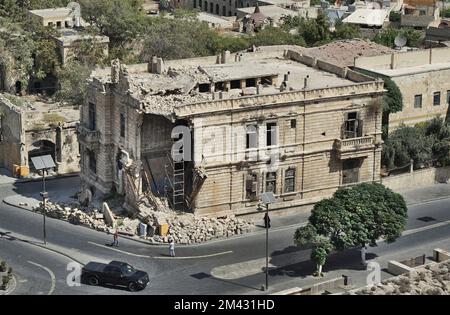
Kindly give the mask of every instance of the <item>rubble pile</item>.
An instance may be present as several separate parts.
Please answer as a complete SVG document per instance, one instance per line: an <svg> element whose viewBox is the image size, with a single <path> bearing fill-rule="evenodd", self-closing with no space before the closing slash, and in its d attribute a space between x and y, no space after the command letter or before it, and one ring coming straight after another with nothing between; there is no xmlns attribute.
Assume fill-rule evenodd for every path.
<svg viewBox="0 0 450 315"><path fill-rule="evenodd" d="M63 220L76 225L80 225L94 229L98 231L112 233L117 228L119 233L131 236L139 236L153 243L168 243L171 238L177 243L184 244L200 243L214 239L234 236L250 232L254 228L254 223L230 215L223 218L210 218L197 216L193 214L175 212L166 208L165 211L156 211L147 208L145 212L145 216L140 216L141 220L137 219L132 219L112 213L108 206L104 203L102 209L90 207L84 207L78 202L59 203L48 201L46 207L46 215L51 218ZM43 213L43 204L41 204L33 210L40 213ZM144 235L141 234L140 224L146 224L146 231ZM163 225L167 227L167 233L161 233L160 229Z"/></svg>
<svg viewBox="0 0 450 315"><path fill-rule="evenodd" d="M450 295L450 260L442 263L428 265L413 271L405 275L398 276L382 282L380 285L364 288L351 293L353 295Z"/></svg>
<svg viewBox="0 0 450 315"><path fill-rule="evenodd" d="M254 226L253 223L237 217L233 215L229 215L223 218L216 218L202 217L187 213L181 214L172 211L164 212L153 211L149 213L145 221L152 230L161 225L167 224L169 228L167 236L162 236L154 235L149 238L150 241L158 243L166 243L171 237L177 243L183 244L200 243L214 239L234 236L250 232Z"/></svg>
<svg viewBox="0 0 450 315"><path fill-rule="evenodd" d="M47 206L46 217L52 218L66 221L73 224L88 227L101 232L105 232L114 233L113 225L107 223L103 211L95 208L86 208L81 206L79 202L63 203L55 203L47 200ZM122 224L118 225L117 229L121 232L134 235L133 227L139 224L139 220L132 220L125 218L117 218ZM42 214L44 208L42 202L33 210Z"/></svg>

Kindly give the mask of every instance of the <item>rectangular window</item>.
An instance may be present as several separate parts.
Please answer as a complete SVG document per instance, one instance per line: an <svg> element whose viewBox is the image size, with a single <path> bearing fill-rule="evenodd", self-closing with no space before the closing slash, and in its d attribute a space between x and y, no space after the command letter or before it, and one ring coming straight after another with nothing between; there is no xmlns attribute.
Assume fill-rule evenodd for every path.
<svg viewBox="0 0 450 315"><path fill-rule="evenodd" d="M350 159L348 160L344 160L343 163L343 168L342 172L343 176L342 183L345 184L357 183L359 180L359 171L361 164L361 159Z"/></svg>
<svg viewBox="0 0 450 315"><path fill-rule="evenodd" d="M88 126L90 130L96 130L96 108L95 104L91 103L89 103L88 123L89 124Z"/></svg>
<svg viewBox="0 0 450 315"><path fill-rule="evenodd" d="M88 158L89 168L92 173L95 174L97 173L96 156L94 152L89 150L88 152L87 150Z"/></svg>
<svg viewBox="0 0 450 315"><path fill-rule="evenodd" d="M439 92L434 92L433 95L433 105L435 106L439 106L440 104L441 97L441 93Z"/></svg>
<svg viewBox="0 0 450 315"><path fill-rule="evenodd" d="M275 123L267 123L266 128L266 140L267 146L273 146L277 145L277 124Z"/></svg>
<svg viewBox="0 0 450 315"><path fill-rule="evenodd" d="M266 187L265 191L267 192L271 192L275 194L276 194L276 185L277 173L275 172L270 172L266 174Z"/></svg>
<svg viewBox="0 0 450 315"><path fill-rule="evenodd" d="M362 137L363 129L363 124L362 120L358 119L358 113L356 112L350 112L346 114L345 120L343 128L343 139L350 139L360 137Z"/></svg>
<svg viewBox="0 0 450 315"><path fill-rule="evenodd" d="M121 137L125 137L125 133L126 123L125 116L122 112L120 115L120 135Z"/></svg>
<svg viewBox="0 0 450 315"><path fill-rule="evenodd" d="M258 196L258 175L255 173L251 173L246 175L246 200L257 200Z"/></svg>
<svg viewBox="0 0 450 315"><path fill-rule="evenodd" d="M60 29L62 26L61 20L60 22L59 20L56 24L58 29Z"/></svg>
<svg viewBox="0 0 450 315"><path fill-rule="evenodd" d="M246 128L246 149L252 149L257 148L258 140L258 138L257 125L248 125Z"/></svg>
<svg viewBox="0 0 450 315"><path fill-rule="evenodd" d="M246 87L255 87L256 85L256 79L252 78L250 79L246 79Z"/></svg>
<svg viewBox="0 0 450 315"><path fill-rule="evenodd" d="M291 169L291 168L285 171L285 193L295 192L295 177L296 173L295 169Z"/></svg>
<svg viewBox="0 0 450 315"><path fill-rule="evenodd" d="M230 89L239 89L241 88L241 84L240 80L234 80L230 82Z"/></svg>
<svg viewBox="0 0 450 315"><path fill-rule="evenodd" d="M447 91L446 100L446 104L449 105L450 105L450 90Z"/></svg>
<svg viewBox="0 0 450 315"><path fill-rule="evenodd" d="M296 119L292 119L290 122L291 129L292 128L296 128L297 126L297 120Z"/></svg>
<svg viewBox="0 0 450 315"><path fill-rule="evenodd" d="M421 94L419 95L415 95L414 98L414 108L422 108L422 96Z"/></svg>
<svg viewBox="0 0 450 315"><path fill-rule="evenodd" d="M201 93L205 93L210 92L210 85L208 84L199 84L199 92Z"/></svg>

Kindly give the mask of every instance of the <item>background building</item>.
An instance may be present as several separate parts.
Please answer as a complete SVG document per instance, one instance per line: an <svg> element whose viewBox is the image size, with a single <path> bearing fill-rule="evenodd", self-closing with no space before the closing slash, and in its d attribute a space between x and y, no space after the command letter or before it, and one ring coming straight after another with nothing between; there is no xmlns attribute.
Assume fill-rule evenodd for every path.
<svg viewBox="0 0 450 315"><path fill-rule="evenodd" d="M449 108L450 96L450 48L439 48L400 53L394 53L370 57L361 57L355 59L355 67L368 71L380 76L391 78L398 86L403 96L403 111L390 115L389 124L390 131L394 129L403 123L407 125L411 125L429 120L439 115L445 117Z"/></svg>

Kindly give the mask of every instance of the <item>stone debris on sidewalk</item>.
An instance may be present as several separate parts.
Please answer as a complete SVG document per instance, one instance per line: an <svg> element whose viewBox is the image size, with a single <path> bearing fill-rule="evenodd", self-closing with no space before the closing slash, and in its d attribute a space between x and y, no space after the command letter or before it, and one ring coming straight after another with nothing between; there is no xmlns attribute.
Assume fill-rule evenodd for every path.
<svg viewBox="0 0 450 315"><path fill-rule="evenodd" d="M223 218L215 218L203 217L188 213L181 213L170 210L161 211L157 211L150 209L146 209L145 216L139 218L130 218L112 211L106 203L103 203L102 210L92 207L83 207L78 201L70 202L57 202L47 201L46 206L46 214L48 217L66 221L75 225L81 225L102 232L114 233L115 229L118 229L119 233L131 236L138 236L152 243L168 243L171 238L177 243L182 244L189 244L205 242L213 239L230 237L235 235L239 235L253 231L254 223L237 217L233 215L229 215ZM144 235L140 235L140 225L145 223L147 233ZM33 211L42 213L43 209L42 201ZM159 230L163 226L167 226L167 233L160 235Z"/></svg>

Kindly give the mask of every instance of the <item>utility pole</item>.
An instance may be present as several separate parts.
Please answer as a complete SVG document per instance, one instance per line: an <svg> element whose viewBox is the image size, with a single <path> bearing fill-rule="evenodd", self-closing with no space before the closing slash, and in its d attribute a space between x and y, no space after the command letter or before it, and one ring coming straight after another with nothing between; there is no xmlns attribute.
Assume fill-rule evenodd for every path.
<svg viewBox="0 0 450 315"><path fill-rule="evenodd" d="M265 285L264 290L267 291L269 286L269 204L276 202L276 198L272 192L266 192L262 194L261 195L261 200L264 205L265 205L266 211L265 218L264 218L266 230L266 259L265 278Z"/></svg>
<svg viewBox="0 0 450 315"><path fill-rule="evenodd" d="M43 240L45 246L47 244L46 239L46 208L48 196L48 194L46 191L46 183L45 185L46 172L50 169L55 168L56 166L51 155L47 155L43 156L40 156L31 158L32 162L33 163L36 170L41 170L43 174L43 190L40 195L42 196L43 200Z"/></svg>
<svg viewBox="0 0 450 315"><path fill-rule="evenodd" d="M46 191L45 181L46 171L48 170L44 169L42 170L43 174L43 191L41 194L41 195L43 199L43 237L44 245L46 245L46 202L48 197L48 193Z"/></svg>

